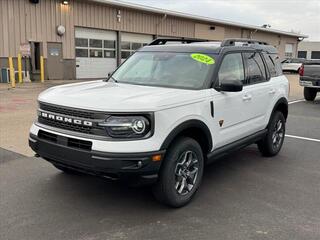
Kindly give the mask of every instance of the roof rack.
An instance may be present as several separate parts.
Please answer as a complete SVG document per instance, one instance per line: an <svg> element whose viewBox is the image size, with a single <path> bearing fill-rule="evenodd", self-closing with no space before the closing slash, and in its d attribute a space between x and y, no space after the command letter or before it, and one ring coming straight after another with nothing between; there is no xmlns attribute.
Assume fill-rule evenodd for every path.
<svg viewBox="0 0 320 240"><path fill-rule="evenodd" d="M168 42L180 42L184 44L192 43L197 42L208 42L208 40L194 39L178 38L158 38L152 41L152 42L148 44L149 46L154 45L163 45L167 43Z"/></svg>
<svg viewBox="0 0 320 240"><path fill-rule="evenodd" d="M266 42L265 42L253 39L237 38L233 38L235 39L226 39L222 41L221 46L221 47L230 46L235 46L237 42L238 43L244 43L243 45L257 44L258 45L270 45Z"/></svg>

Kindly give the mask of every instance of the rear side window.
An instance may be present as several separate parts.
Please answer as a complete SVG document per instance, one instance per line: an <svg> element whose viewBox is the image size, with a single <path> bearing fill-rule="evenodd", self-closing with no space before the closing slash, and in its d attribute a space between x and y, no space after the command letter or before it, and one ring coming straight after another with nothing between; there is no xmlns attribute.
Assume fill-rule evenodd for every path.
<svg viewBox="0 0 320 240"><path fill-rule="evenodd" d="M266 70L262 59L259 53L255 52L250 52L252 53L244 53L244 58L246 62L247 66L247 80L248 84L254 84L266 81Z"/></svg>
<svg viewBox="0 0 320 240"><path fill-rule="evenodd" d="M276 68L275 70L275 65L271 58L268 54L264 53L263 52L263 56L264 58L268 69L271 77L276 77L277 75Z"/></svg>

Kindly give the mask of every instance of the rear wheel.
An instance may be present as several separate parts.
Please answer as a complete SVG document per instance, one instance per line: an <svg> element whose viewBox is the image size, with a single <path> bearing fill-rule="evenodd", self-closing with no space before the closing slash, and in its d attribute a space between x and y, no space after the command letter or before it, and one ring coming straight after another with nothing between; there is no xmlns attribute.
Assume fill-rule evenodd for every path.
<svg viewBox="0 0 320 240"><path fill-rule="evenodd" d="M317 90L314 88L312 88L304 87L304 96L305 100L310 101L314 101L317 94Z"/></svg>
<svg viewBox="0 0 320 240"><path fill-rule="evenodd" d="M274 112L268 126L268 130L266 135L263 139L258 142L258 147L263 156L271 157L276 155L281 150L283 143L285 135L285 120L284 116L282 112L277 111L275 112Z"/></svg>
<svg viewBox="0 0 320 240"><path fill-rule="evenodd" d="M198 142L191 138L184 137L176 140L167 151L165 158L160 171L158 180L153 189L153 192L157 200L172 207L181 207L187 204L192 199L199 187L202 179L204 164L203 155L202 150Z"/></svg>

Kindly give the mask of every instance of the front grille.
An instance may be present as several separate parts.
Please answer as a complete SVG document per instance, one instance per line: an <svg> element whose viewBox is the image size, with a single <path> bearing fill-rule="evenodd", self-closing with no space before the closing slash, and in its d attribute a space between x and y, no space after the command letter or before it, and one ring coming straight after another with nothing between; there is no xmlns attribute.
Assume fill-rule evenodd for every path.
<svg viewBox="0 0 320 240"><path fill-rule="evenodd" d="M82 110L67 108L64 107L51 105L43 103L40 103L40 109L54 113L56 113L71 116L82 118L91 119L93 119L97 116L95 116L97 113L90 111L86 110Z"/></svg>
<svg viewBox="0 0 320 240"><path fill-rule="evenodd" d="M92 142L83 140L66 137L58 135L41 130L39 130L38 137L41 139L61 145L67 146L73 148L74 148L91 151L90 150L92 149Z"/></svg>
<svg viewBox="0 0 320 240"><path fill-rule="evenodd" d="M93 133L92 132L92 128L87 126L82 126L70 123L62 122L50 119L44 118L39 116L38 121L39 123L50 126L54 127L71 131L79 132L89 134Z"/></svg>
<svg viewBox="0 0 320 240"><path fill-rule="evenodd" d="M52 105L43 103L40 103L40 111L50 114L77 119L86 120L92 122L92 126L88 126L83 124L77 124L73 122L59 121L55 119L44 117L39 114L38 118L38 122L45 125L65 130L82 133L87 134L103 136L108 136L106 130L102 127L97 124L97 122L102 121L108 117L107 113L75 109L68 108L61 106Z"/></svg>

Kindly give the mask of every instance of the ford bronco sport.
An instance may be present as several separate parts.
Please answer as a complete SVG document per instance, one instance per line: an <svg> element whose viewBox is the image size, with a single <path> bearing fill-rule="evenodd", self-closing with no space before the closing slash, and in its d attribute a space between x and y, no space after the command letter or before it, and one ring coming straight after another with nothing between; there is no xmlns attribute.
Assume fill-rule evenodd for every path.
<svg viewBox="0 0 320 240"><path fill-rule="evenodd" d="M38 118L30 129L29 144L36 154L51 163L57 168L68 173L81 172L113 178L137 176L146 180L154 180L153 191L156 198L169 206L180 207L188 203L199 188L205 166L219 157L253 143L257 145L263 156L274 156L280 151L285 137L285 124L288 113L288 81L282 72L276 49L266 43L247 39L227 39L222 42L203 42L195 40L184 40L180 43L165 44L174 39L156 39L150 44L138 50L105 80L85 82L52 87L39 95Z"/></svg>

